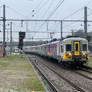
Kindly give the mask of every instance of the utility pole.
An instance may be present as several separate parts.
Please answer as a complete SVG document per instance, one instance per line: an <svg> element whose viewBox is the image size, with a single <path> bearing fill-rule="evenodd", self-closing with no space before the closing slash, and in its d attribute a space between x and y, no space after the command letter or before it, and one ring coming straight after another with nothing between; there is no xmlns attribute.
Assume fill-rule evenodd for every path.
<svg viewBox="0 0 92 92"><path fill-rule="evenodd" d="M87 38L87 7L84 7L84 26L85 38Z"/></svg>
<svg viewBox="0 0 92 92"><path fill-rule="evenodd" d="M10 22L10 55L12 52L12 22Z"/></svg>
<svg viewBox="0 0 92 92"><path fill-rule="evenodd" d="M3 5L3 55L4 57L6 53L5 50L5 44L6 46L5 39L5 20L6 22L5 15L5 5Z"/></svg>
<svg viewBox="0 0 92 92"><path fill-rule="evenodd" d="M61 22L61 41L63 39L62 32L62 19Z"/></svg>

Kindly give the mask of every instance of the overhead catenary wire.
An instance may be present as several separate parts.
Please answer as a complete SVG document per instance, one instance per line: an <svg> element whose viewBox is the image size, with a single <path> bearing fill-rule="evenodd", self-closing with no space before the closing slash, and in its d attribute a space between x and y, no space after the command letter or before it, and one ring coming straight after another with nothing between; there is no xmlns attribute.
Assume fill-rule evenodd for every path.
<svg viewBox="0 0 92 92"><path fill-rule="evenodd" d="M47 18L48 20L51 16L52 18L52 16L63 3L65 1L63 0L62 1L60 0L58 5L56 7L50 14ZM60 3L60 1L61 1L61 2Z"/></svg>
<svg viewBox="0 0 92 92"><path fill-rule="evenodd" d="M23 14L19 12L15 9L8 6L6 6L7 8L11 10L17 14L21 16L25 19L28 17Z"/></svg>
<svg viewBox="0 0 92 92"><path fill-rule="evenodd" d="M30 33L51 33L52 32L57 33L61 33L58 31L54 32L56 31L54 30L46 32L48 31L45 31L45 32L41 30L41 31L30 30L26 32L29 34ZM12 32L17 34L17 33L21 31L16 31L12 30L14 31ZM69 32L62 32L65 33L71 33ZM51 29L50 28L50 30L51 30ZM1 30L1 32L2 32L2 31Z"/></svg>
<svg viewBox="0 0 92 92"><path fill-rule="evenodd" d="M84 8L81 8L79 9L70 15L63 18L64 19L68 18L72 16ZM92 1L90 0L87 5ZM68 25L66 26L68 26L72 24L74 23L72 23ZM41 24L41 26L42 26L42 25Z"/></svg>
<svg viewBox="0 0 92 92"><path fill-rule="evenodd" d="M41 6L42 2L43 4L42 0L40 0L40 1L36 7L34 8L37 9Z"/></svg>
<svg viewBox="0 0 92 92"><path fill-rule="evenodd" d="M49 5L45 11L45 12L42 17L43 18L48 12L48 11L52 6L54 2L55 1L51 0L50 4Z"/></svg>
<svg viewBox="0 0 92 92"><path fill-rule="evenodd" d="M56 7L49 15L46 20L48 20L51 16L52 18L52 16L63 3L65 1L63 0L62 1L60 0ZM42 25L38 28L40 29L44 24L45 23L41 24Z"/></svg>
<svg viewBox="0 0 92 92"><path fill-rule="evenodd" d="M60 22L58 21L70 22L84 22L84 20L79 20L81 19L77 20L79 19L69 20L52 20L54 19L50 20L42 20L30 19L8 19L7 17L6 21L36 21L43 22L41 21L46 22L51 21L49 22L53 21L51 22L55 21L58 22L56 21ZM92 22L92 20L88 20L88 22ZM0 19L1 22L3 20L1 19Z"/></svg>
<svg viewBox="0 0 92 92"><path fill-rule="evenodd" d="M75 12L75 13L79 11L80 9L79 10Z"/></svg>
<svg viewBox="0 0 92 92"><path fill-rule="evenodd" d="M45 0L45 2L40 1L42 2L38 4L40 6L36 7L34 11L36 10L37 11L33 14L36 15L40 12L41 12L41 11L44 7L45 6L47 5L47 0ZM42 5L41 6L41 4L42 4Z"/></svg>
<svg viewBox="0 0 92 92"><path fill-rule="evenodd" d="M45 12L42 17L43 18L51 7L51 5L55 2L52 0L51 1L47 9L46 11L45 9ZM45 3L45 5L46 5L46 4ZM47 23L48 23L48 22L47 21Z"/></svg>
<svg viewBox="0 0 92 92"><path fill-rule="evenodd" d="M75 23L73 22L71 23L66 25L62 28L66 28L69 27L73 24L77 23L76 21ZM78 20L80 20L84 17L82 17ZM84 20L83 21L84 23Z"/></svg>
<svg viewBox="0 0 92 92"><path fill-rule="evenodd" d="M48 20L51 16L52 18L52 16L62 4L63 4L64 0L62 1L60 0L55 9L54 8L54 12L53 10L47 18ZM39 27L40 29L44 24L44 23Z"/></svg>
<svg viewBox="0 0 92 92"><path fill-rule="evenodd" d="M85 8L83 7L77 10L71 14L63 18L64 19L66 19L74 15L81 10L83 10ZM90 2L91 4L92 0L89 0L87 4L84 6L87 6Z"/></svg>
<svg viewBox="0 0 92 92"><path fill-rule="evenodd" d="M7 8L11 10L17 14L21 16L25 19L28 17L26 16L15 9L8 6L6 6ZM21 24L25 21L21 20ZM27 24L26 21L25 24Z"/></svg>
<svg viewBox="0 0 92 92"><path fill-rule="evenodd" d="M74 22L79 22L77 21L82 22L83 22L83 20L79 20L81 19L77 20L63 20L65 19L59 20L48 20L50 19L42 20L38 20L26 19L6 19L6 21L58 21L71 22L69 21ZM28 17L22 14L16 10L7 6L9 8L13 10L13 13L15 10L16 13L24 17ZM64 0L61 2L63 3ZM0 20L1 22L2 20L3 19ZM57 9L59 6L56 8ZM62 0L60 0L60 1L61 1ZM61 6L61 3L60 4Z"/></svg>
<svg viewBox="0 0 92 92"><path fill-rule="evenodd" d="M70 24L64 26L64 28L65 28L69 27L73 24L75 23L70 23ZM90 13L88 14L86 15L88 16L92 15L92 13ZM87 7L87 10L88 8L91 12L92 10L92 9L91 9ZM81 17L79 20L83 18L85 17ZM88 22L89 22L89 21L88 20Z"/></svg>
<svg viewBox="0 0 92 92"><path fill-rule="evenodd" d="M66 19L74 15L80 11L84 9L85 8L81 8L77 10L71 14L63 18L64 19Z"/></svg>
<svg viewBox="0 0 92 92"><path fill-rule="evenodd" d="M81 8L77 10L71 14L63 18L64 19L66 19L74 15L80 11L84 9L85 8ZM75 23L71 23L69 24L64 26L64 28L68 27L73 24ZM80 18L79 20L83 18L84 17Z"/></svg>

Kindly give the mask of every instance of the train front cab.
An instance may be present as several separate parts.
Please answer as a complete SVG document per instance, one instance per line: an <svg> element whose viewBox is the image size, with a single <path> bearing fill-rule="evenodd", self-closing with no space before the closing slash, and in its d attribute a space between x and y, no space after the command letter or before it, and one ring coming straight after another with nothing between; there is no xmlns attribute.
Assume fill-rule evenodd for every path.
<svg viewBox="0 0 92 92"><path fill-rule="evenodd" d="M74 52L73 50L72 60L76 62L74 63L77 63L82 59L80 49L80 41L74 41L73 44Z"/></svg>
<svg viewBox="0 0 92 92"><path fill-rule="evenodd" d="M88 61L88 57L87 59L88 55L88 52L87 54L88 48L87 43L83 43L82 41L74 41L73 46L74 49L72 57L73 62L77 64L82 65Z"/></svg>
<svg viewBox="0 0 92 92"><path fill-rule="evenodd" d="M88 61L87 55L88 57L87 48L88 50L87 42L85 43L84 41L84 43L81 41L73 41L71 42L65 42L64 47L65 50L64 51L62 58L62 62L65 62L71 64L75 64L79 65L77 64L82 65Z"/></svg>

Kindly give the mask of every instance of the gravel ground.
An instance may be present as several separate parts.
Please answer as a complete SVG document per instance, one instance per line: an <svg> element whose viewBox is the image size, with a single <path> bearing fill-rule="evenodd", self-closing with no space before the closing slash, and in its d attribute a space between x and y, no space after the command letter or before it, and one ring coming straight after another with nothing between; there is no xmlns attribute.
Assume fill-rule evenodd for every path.
<svg viewBox="0 0 92 92"><path fill-rule="evenodd" d="M87 72L80 70L75 71L79 73L80 73L89 77L92 79L92 73Z"/></svg>
<svg viewBox="0 0 92 92"><path fill-rule="evenodd" d="M59 91L60 92L77 92L75 88L74 88L69 84L58 76L53 72L50 70L45 66L39 62L39 58L41 62L42 61L44 61L36 56L36 62L37 66L40 66L38 67L42 70L41 71L48 79L49 80L56 86L57 89L58 87ZM33 57L34 57L34 56L33 55ZM31 57L31 59L32 59L32 58ZM34 59L34 61L35 61L35 60Z"/></svg>
<svg viewBox="0 0 92 92"><path fill-rule="evenodd" d="M76 90L72 87L66 82L62 79L61 79L56 75L44 66L41 64L43 63L45 62L45 63L45 64L46 64L51 67L66 78L79 87L80 87L86 91L84 92L91 92L92 90L92 81L86 78L84 78L84 77L77 74L75 72L66 70L62 68L57 65L54 64L50 62L46 62L44 61L47 61L45 60L44 60L38 57L36 57L37 60L40 68L45 69L43 70L42 70L45 75L49 77L47 78L52 81L58 88L61 92L73 92Z"/></svg>
<svg viewBox="0 0 92 92"><path fill-rule="evenodd" d="M28 62L25 56L23 55L10 55L12 56L8 56L4 58L0 58L0 92L29 92L33 90L44 91L44 89L40 81L34 71L34 70Z"/></svg>
<svg viewBox="0 0 92 92"><path fill-rule="evenodd" d="M73 87L68 84L66 83L68 82L66 82L62 79L59 77L54 73L46 67L40 64L38 64L38 65L42 71L43 74L48 77L49 80L58 88L60 92L74 92L75 90Z"/></svg>

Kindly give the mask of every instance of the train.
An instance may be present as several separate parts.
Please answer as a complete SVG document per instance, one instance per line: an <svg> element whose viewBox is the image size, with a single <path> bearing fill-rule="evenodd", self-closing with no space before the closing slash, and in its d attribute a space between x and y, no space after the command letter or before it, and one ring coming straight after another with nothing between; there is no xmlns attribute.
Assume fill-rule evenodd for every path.
<svg viewBox="0 0 92 92"><path fill-rule="evenodd" d="M51 58L55 59L60 63L64 64L79 65L83 65L88 62L88 42L85 38L77 37L72 37L68 38L65 38L65 39L53 42L51 42L44 44L36 46L30 46L30 52L39 54L43 56L47 56Z"/></svg>

